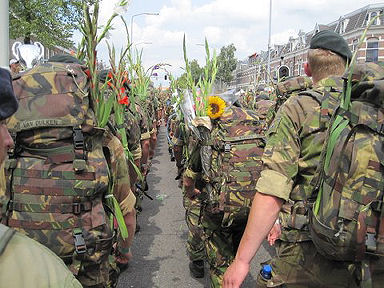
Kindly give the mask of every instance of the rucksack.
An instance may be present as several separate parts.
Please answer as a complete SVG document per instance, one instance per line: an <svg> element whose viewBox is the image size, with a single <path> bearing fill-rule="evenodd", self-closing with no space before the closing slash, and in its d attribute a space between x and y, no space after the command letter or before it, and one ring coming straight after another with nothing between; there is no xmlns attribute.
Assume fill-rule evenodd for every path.
<svg viewBox="0 0 384 288"><path fill-rule="evenodd" d="M207 183L206 187L208 194L207 205L206 209L212 213L224 212L224 216L222 224L223 227L230 226L233 220L241 218L246 220L248 216L251 203L256 191L255 187L261 171L262 165L261 159L265 143L258 117L254 111L233 106L226 110L219 119L213 120L213 126L210 137L208 149L201 148L201 156L204 173L203 180ZM211 154L211 156L207 160L207 154Z"/></svg>
<svg viewBox="0 0 384 288"><path fill-rule="evenodd" d="M270 108L267 114L266 121L268 126L271 124L277 112L284 102L290 97L298 94L303 91L305 91L312 88L312 81L310 77L304 76L297 76L278 83L277 82L275 92L276 94L275 105Z"/></svg>
<svg viewBox="0 0 384 288"><path fill-rule="evenodd" d="M95 120L88 92L88 78L81 65L64 63L44 63L36 66L17 77L13 82L14 90L19 102L19 109L8 122L8 127L15 141L15 147L6 164L7 186L6 196L2 204L2 222L46 246L63 259L70 269L79 279L83 285L93 285L108 281L108 277L91 273L105 269L108 276L108 259L111 252L114 235L105 208L104 198L109 192L109 171L107 162L103 152L102 141L104 130L94 127Z"/></svg>
<svg viewBox="0 0 384 288"><path fill-rule="evenodd" d="M384 180L384 124L384 69L373 63L355 65L351 93L348 92L348 85L345 85L340 105L335 111L328 132L321 157L321 161L314 181L315 187L313 195L317 195L315 204L310 215L310 231L313 242L321 254L332 260L345 261L361 261L368 254L384 256L384 207L383 202Z"/></svg>

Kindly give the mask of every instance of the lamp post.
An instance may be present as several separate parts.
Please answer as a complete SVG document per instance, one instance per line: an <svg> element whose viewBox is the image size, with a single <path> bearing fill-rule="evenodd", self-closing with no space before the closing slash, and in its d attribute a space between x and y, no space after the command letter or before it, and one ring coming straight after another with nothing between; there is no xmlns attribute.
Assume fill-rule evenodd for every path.
<svg viewBox="0 0 384 288"><path fill-rule="evenodd" d="M135 47L139 45L149 45L154 43L151 42L141 42L137 43L134 45Z"/></svg>
<svg viewBox="0 0 384 288"><path fill-rule="evenodd" d="M149 15L158 16L159 14L160 13L156 13L144 12L145 13L140 13L136 14L131 17L131 34L130 36L131 40L130 38L131 46L133 43L133 23L134 17L142 15Z"/></svg>
<svg viewBox="0 0 384 288"><path fill-rule="evenodd" d="M270 56L271 44L271 27L272 9L272 0L270 0L269 20L269 28L268 45L268 52L267 69L267 75L268 79L267 83L269 84L271 76L270 73L271 72L270 70L271 54Z"/></svg>
<svg viewBox="0 0 384 288"><path fill-rule="evenodd" d="M0 53L0 67L7 68L8 70L9 66L9 33L9 1L7 0L0 0L0 51L2 51L2 53Z"/></svg>

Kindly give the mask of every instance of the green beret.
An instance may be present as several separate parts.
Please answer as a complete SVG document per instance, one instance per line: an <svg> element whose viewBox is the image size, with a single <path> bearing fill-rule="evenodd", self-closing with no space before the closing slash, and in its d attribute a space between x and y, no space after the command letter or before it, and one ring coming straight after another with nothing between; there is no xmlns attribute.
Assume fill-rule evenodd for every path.
<svg viewBox="0 0 384 288"><path fill-rule="evenodd" d="M82 64L78 59L70 55L64 54L57 54L49 58L47 62L54 62L65 63L69 63Z"/></svg>
<svg viewBox="0 0 384 288"><path fill-rule="evenodd" d="M337 33L330 30L323 30L314 35L311 40L310 45L310 49L319 49L317 48L329 50L341 56L350 62L352 57L352 54L347 43L343 37Z"/></svg>

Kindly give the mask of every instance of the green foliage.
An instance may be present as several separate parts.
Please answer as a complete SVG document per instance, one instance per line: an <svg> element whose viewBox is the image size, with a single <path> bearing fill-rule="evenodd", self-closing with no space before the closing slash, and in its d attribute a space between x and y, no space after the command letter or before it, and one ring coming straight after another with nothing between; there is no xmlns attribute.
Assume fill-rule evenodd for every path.
<svg viewBox="0 0 384 288"><path fill-rule="evenodd" d="M182 74L176 81L176 84L175 84L178 89L183 90L184 90L188 88L188 82L186 73Z"/></svg>
<svg viewBox="0 0 384 288"><path fill-rule="evenodd" d="M200 79L204 73L203 68L200 67L196 59L195 59L191 61L190 62L189 64L190 66L192 78L195 84L197 84Z"/></svg>
<svg viewBox="0 0 384 288"><path fill-rule="evenodd" d="M82 3L88 4L96 1L82 0L12 0L9 1L10 7L9 20L10 18L10 38L15 39L19 37L24 37L24 41L29 41L31 37L43 43L45 46L50 47L57 45L67 48L71 48L74 44L71 39L75 28L76 30L82 21Z"/></svg>
<svg viewBox="0 0 384 288"><path fill-rule="evenodd" d="M222 47L220 53L217 58L217 65L218 69L217 74L217 79L227 84L231 83L230 82L233 78L232 73L236 68L237 63L237 59L235 58L234 53L236 50L234 44L230 44L230 45Z"/></svg>

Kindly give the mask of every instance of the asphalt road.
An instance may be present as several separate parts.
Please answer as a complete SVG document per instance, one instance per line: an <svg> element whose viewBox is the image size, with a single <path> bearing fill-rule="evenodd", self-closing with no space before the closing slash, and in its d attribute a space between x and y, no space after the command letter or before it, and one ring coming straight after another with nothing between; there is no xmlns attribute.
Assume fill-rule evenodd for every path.
<svg viewBox="0 0 384 288"><path fill-rule="evenodd" d="M198 288L209 287L208 268L206 264L206 277L202 279L195 279L190 276L188 265L189 261L186 251L185 245L187 237L187 227L184 219L185 213L182 203L182 193L174 179L177 171L175 162L170 162L164 126L162 127L158 137L158 143L150 174L148 175L149 193L155 200L145 198L143 202L143 211L139 216L138 222L142 230L136 234L132 248L133 258L127 270L121 274L117 288L129 287L142 288L160 287L158 288L178 287L183 288L194 287ZM242 287L255 287L256 279L259 269L259 263L268 259L273 251L265 242L253 260L251 271Z"/></svg>

